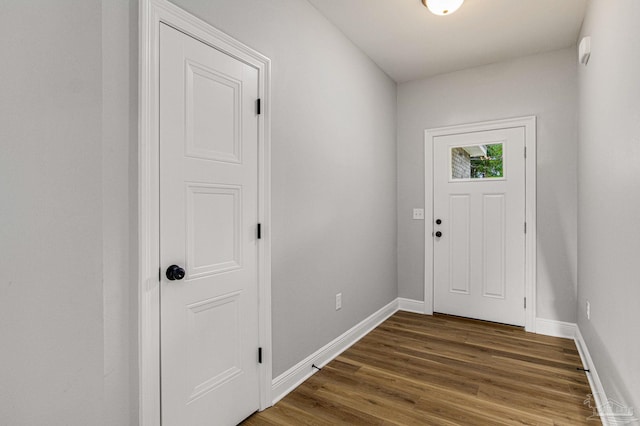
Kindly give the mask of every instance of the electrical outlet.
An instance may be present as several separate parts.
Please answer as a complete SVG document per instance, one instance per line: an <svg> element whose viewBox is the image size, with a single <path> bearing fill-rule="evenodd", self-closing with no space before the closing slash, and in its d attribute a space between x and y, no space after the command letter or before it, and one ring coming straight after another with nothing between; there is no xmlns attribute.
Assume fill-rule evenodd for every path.
<svg viewBox="0 0 640 426"><path fill-rule="evenodd" d="M586 315L588 320L590 320L590 315L591 317L590 312L590 303L588 300L586 303Z"/></svg>
<svg viewBox="0 0 640 426"><path fill-rule="evenodd" d="M425 216L425 213L424 209L419 208L415 208L414 210L413 208L413 219L416 220L424 220Z"/></svg>
<svg viewBox="0 0 640 426"><path fill-rule="evenodd" d="M335 308L336 310L340 310L342 307L342 293L338 293L336 294L335 303Z"/></svg>

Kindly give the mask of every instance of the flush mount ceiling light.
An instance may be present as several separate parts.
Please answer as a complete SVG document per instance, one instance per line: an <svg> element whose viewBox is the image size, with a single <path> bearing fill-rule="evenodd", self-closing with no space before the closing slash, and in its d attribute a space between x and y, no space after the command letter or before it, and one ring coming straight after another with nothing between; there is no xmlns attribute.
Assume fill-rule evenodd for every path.
<svg viewBox="0 0 640 426"><path fill-rule="evenodd" d="M433 14L442 16L449 15L453 13L463 4L464 0L422 0L422 2Z"/></svg>

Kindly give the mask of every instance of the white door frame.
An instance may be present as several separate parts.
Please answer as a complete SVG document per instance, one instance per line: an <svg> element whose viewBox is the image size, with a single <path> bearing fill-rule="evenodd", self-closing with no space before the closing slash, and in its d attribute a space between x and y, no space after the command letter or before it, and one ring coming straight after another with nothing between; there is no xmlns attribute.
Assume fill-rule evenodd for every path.
<svg viewBox="0 0 640 426"><path fill-rule="evenodd" d="M433 143L435 137L458 134L520 127L524 128L526 157L525 162L525 219L526 223L525 248L525 295L526 299L525 330L531 332L535 332L536 305L536 252L537 248L536 201L536 116L514 118L435 128L425 130L425 143L424 147L425 161L425 270L424 297L424 312L429 315L433 314L434 308L433 257L433 203L434 199L433 176Z"/></svg>
<svg viewBox="0 0 640 426"><path fill-rule="evenodd" d="M159 214L159 27L162 22L258 69L259 79L259 92L262 108L259 118L258 143L258 216L263 232L258 254L259 308L259 343L263 350L263 362L260 367L260 410L271 406L272 361L271 356L271 268L270 203L270 60L264 56L165 0L140 0L139 38L139 107L138 194L139 258L138 342L139 394L139 422L141 426L161 426L160 383L160 349Z"/></svg>

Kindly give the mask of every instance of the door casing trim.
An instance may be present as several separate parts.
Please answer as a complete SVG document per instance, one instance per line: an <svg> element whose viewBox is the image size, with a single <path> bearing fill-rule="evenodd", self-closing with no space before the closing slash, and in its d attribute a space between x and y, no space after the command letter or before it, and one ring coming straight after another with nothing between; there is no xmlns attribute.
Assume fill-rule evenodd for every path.
<svg viewBox="0 0 640 426"><path fill-rule="evenodd" d="M165 0L141 0L139 8L139 78L138 215L138 378L139 424L143 426L161 426L160 375L160 290L159 273L160 269L159 220L159 24L164 23L227 54L256 68L259 76L259 95L262 107L258 122L258 217L262 227L262 237L258 251L259 344L262 349L262 363L260 367L260 411L271 405L272 368L271 317L271 255L270 158L271 64L268 58Z"/></svg>
<svg viewBox="0 0 640 426"><path fill-rule="evenodd" d="M526 299L525 322L525 331L536 332L536 288L537 236L536 213L536 119L535 115L505 119L426 129L424 134L425 142L424 146L425 164L425 238L424 301L424 313L431 315L434 310L433 255L433 202L434 198L433 177L433 143L435 137L483 131L496 130L511 128L524 128L526 156L525 161L525 219L527 226L525 237L525 295Z"/></svg>

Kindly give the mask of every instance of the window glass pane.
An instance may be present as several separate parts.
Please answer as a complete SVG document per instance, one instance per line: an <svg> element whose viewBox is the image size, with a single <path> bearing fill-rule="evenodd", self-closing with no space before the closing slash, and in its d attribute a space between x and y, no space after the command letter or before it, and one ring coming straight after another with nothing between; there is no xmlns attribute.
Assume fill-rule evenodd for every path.
<svg viewBox="0 0 640 426"><path fill-rule="evenodd" d="M476 179L499 178L504 177L503 168L503 143L496 144L475 145L456 147L451 147L451 179L455 180L464 179Z"/></svg>

